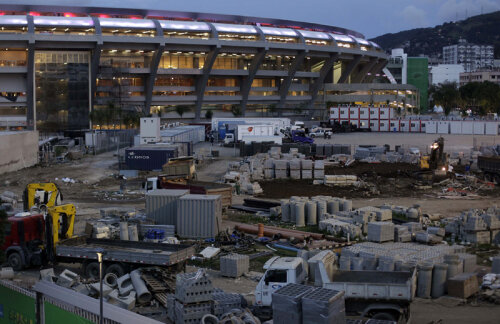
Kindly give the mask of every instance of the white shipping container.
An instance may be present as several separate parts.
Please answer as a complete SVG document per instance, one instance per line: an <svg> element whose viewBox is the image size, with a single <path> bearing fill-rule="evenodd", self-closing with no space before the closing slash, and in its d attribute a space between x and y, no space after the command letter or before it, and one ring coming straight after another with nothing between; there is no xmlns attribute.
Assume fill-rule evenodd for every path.
<svg viewBox="0 0 500 324"><path fill-rule="evenodd" d="M436 134L437 132L437 122L435 121L426 121L425 123L426 127L425 128L425 132L429 134Z"/></svg>
<svg viewBox="0 0 500 324"><path fill-rule="evenodd" d="M380 114L380 112L379 108L374 107L370 107L369 109L370 113L370 117L368 117L372 120L376 120L380 119L379 112Z"/></svg>
<svg viewBox="0 0 500 324"><path fill-rule="evenodd" d="M401 120L400 123L400 132L409 132L410 128L410 122L406 120Z"/></svg>
<svg viewBox="0 0 500 324"><path fill-rule="evenodd" d="M410 132L420 133L421 131L421 121L419 120L410 120L409 123L410 123L409 128L410 126Z"/></svg>
<svg viewBox="0 0 500 324"><path fill-rule="evenodd" d="M221 117L214 117L211 122L212 126L212 130L218 131L218 129L220 122L229 122L231 125L231 122L241 122L247 124L263 124L274 125L276 130L283 129L291 126L291 122L289 118L270 118L264 117L260 118L236 117L231 118Z"/></svg>
<svg viewBox="0 0 500 324"><path fill-rule="evenodd" d="M379 123L379 131L381 132L385 132L389 131L389 127L390 121L386 120L381 120Z"/></svg>
<svg viewBox="0 0 500 324"><path fill-rule="evenodd" d="M384 120L390 119L390 115L389 114L390 108L386 107L381 107L380 109L379 107L380 113L380 119L386 119Z"/></svg>
<svg viewBox="0 0 500 324"><path fill-rule="evenodd" d="M484 135L485 133L485 122L479 121L474 121L473 124L473 134L478 135Z"/></svg>
<svg viewBox="0 0 500 324"><path fill-rule="evenodd" d="M370 124L368 120L358 120L358 127L362 129L368 129L370 126Z"/></svg>
<svg viewBox="0 0 500 324"><path fill-rule="evenodd" d="M450 121L450 134L462 134L462 121Z"/></svg>
<svg viewBox="0 0 500 324"><path fill-rule="evenodd" d="M159 142L161 138L160 133L160 117L144 117L140 119L140 139L141 137L140 144L154 143Z"/></svg>
<svg viewBox="0 0 500 324"><path fill-rule="evenodd" d="M359 109L359 118L362 119L369 119L369 108L367 107L362 107L360 108Z"/></svg>
<svg viewBox="0 0 500 324"><path fill-rule="evenodd" d="M359 113L359 109L361 108L357 107L350 107L349 110L349 119L358 119Z"/></svg>
<svg viewBox="0 0 500 324"><path fill-rule="evenodd" d="M338 107L332 107L330 110L330 119L338 120L340 117L340 108Z"/></svg>
<svg viewBox="0 0 500 324"><path fill-rule="evenodd" d="M393 132L400 132L400 120L391 120L390 123L390 130L388 131Z"/></svg>
<svg viewBox="0 0 500 324"><path fill-rule="evenodd" d="M247 137L256 136L273 136L274 134L274 126L272 125L238 125L236 129L235 129L237 136L237 140L240 141L242 140L243 136Z"/></svg>
<svg viewBox="0 0 500 324"><path fill-rule="evenodd" d="M374 131L378 132L379 130L379 121L377 120L370 120L370 127L372 131Z"/></svg>
<svg viewBox="0 0 500 324"><path fill-rule="evenodd" d="M500 123L498 122L486 122L485 125L485 134L488 135L499 135L500 133L499 129L500 127Z"/></svg>
<svg viewBox="0 0 500 324"><path fill-rule="evenodd" d="M348 119L349 113L349 108L347 107L341 107L340 110L340 118L344 119Z"/></svg>
<svg viewBox="0 0 500 324"><path fill-rule="evenodd" d="M359 127L359 123L357 119L355 120L350 120L350 122L351 124L357 126L355 127Z"/></svg>
<svg viewBox="0 0 500 324"><path fill-rule="evenodd" d="M440 134L449 134L450 124L450 122L448 121L439 121L437 125L437 133Z"/></svg>
<svg viewBox="0 0 500 324"><path fill-rule="evenodd" d="M462 124L462 134L473 134L473 122L471 121L463 121Z"/></svg>

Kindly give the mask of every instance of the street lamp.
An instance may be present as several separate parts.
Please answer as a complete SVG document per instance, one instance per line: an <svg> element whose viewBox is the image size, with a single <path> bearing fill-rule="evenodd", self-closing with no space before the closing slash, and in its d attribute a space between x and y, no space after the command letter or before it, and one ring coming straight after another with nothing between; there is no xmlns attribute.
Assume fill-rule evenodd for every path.
<svg viewBox="0 0 500 324"><path fill-rule="evenodd" d="M100 291L100 295L99 293L100 299L100 309L99 324L103 324L103 278L102 273L103 257L105 253L106 252L102 249L97 249L96 252L98 258L99 266L99 273Z"/></svg>

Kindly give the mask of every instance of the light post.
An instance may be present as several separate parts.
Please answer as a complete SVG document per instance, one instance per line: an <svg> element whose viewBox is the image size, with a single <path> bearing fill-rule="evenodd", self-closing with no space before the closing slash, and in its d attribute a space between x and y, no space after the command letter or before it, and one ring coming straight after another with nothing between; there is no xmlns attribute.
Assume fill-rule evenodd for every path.
<svg viewBox="0 0 500 324"><path fill-rule="evenodd" d="M103 324L103 279L102 272L103 260L103 256L105 253L103 249L100 249L96 251L97 257L98 255L99 269L99 274L100 292L99 297L100 295L100 307L99 320L99 324Z"/></svg>

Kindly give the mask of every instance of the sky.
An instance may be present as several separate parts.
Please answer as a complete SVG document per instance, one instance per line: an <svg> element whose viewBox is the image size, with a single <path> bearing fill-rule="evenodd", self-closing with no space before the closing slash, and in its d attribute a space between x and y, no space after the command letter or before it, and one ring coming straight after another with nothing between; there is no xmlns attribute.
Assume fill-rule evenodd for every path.
<svg viewBox="0 0 500 324"><path fill-rule="evenodd" d="M5 3L44 4L126 7L144 9L152 8L179 11L201 12L252 16L295 20L318 23L346 28L362 33L368 38L379 36L388 33L393 33L404 30L422 27L432 27L446 22L460 20L476 15L500 10L500 0L300 0L177 0L173 1L163 0L56 0L12 0L8 1L0 0L0 4Z"/></svg>

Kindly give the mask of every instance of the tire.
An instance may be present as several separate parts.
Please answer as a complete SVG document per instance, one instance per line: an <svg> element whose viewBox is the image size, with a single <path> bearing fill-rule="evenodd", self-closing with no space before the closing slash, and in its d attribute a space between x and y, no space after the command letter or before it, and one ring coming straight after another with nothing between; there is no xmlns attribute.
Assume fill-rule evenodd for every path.
<svg viewBox="0 0 500 324"><path fill-rule="evenodd" d="M20 254L16 252L12 252L8 257L8 262L9 266L13 268L14 271L18 271L22 270L25 266L24 262Z"/></svg>
<svg viewBox="0 0 500 324"><path fill-rule="evenodd" d="M121 264L117 263L113 263L107 267L105 272L106 274L111 273L115 274L118 278L122 277L125 273L125 269L124 268Z"/></svg>
<svg viewBox="0 0 500 324"><path fill-rule="evenodd" d="M375 319L391 321L396 321L399 319L395 317L394 314L393 314L389 312L379 312L377 313L376 313L370 318Z"/></svg>
<svg viewBox="0 0 500 324"><path fill-rule="evenodd" d="M99 280L99 263L97 262L88 262L90 263L86 264L84 273L87 278L95 280ZM105 266L103 263L103 276L105 272Z"/></svg>

